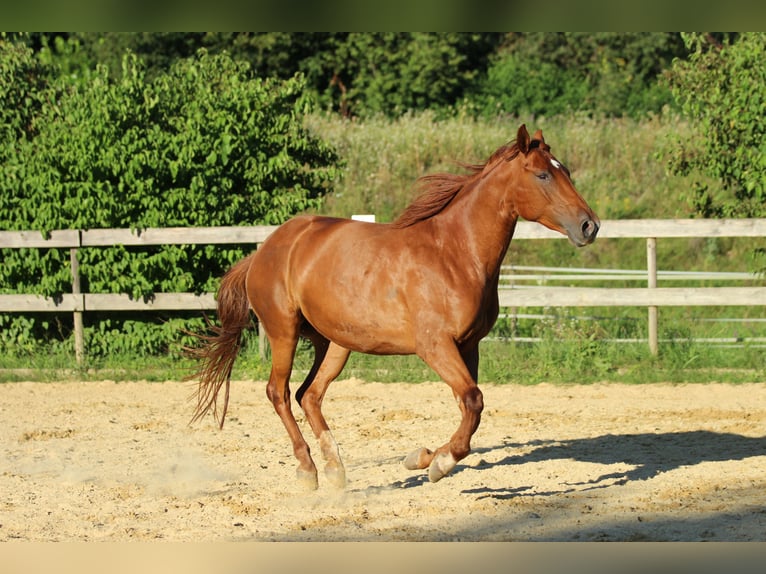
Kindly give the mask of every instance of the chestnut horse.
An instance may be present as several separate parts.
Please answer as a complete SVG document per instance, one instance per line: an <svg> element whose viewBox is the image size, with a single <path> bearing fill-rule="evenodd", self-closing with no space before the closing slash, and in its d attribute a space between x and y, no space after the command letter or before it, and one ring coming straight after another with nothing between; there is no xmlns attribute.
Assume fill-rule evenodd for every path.
<svg viewBox="0 0 766 574"><path fill-rule="evenodd" d="M326 460L325 474L330 482L339 487L345 486L345 472L336 443L320 408L329 384L341 373L351 351L375 354L417 354L451 387L463 418L449 442L435 449L419 448L403 461L407 469L428 469L428 477L433 483L446 475L470 452L470 440L479 425L484 400L477 384L480 340L489 332L498 315L498 283L500 268L520 216L566 235L575 246L589 245L596 238L600 221L574 188L568 170L554 158L539 129L531 138L524 124L519 128L515 143L501 147L484 164L465 166L469 174L431 174L420 179L424 192L390 225L318 216L297 216L279 227L259 249L233 266L224 276L217 295L218 326L200 337L205 343L191 352L199 358L196 420L211 411L222 428L228 405L230 378L242 331L249 325L252 308L268 338L272 354L272 366L266 392L289 435L298 464L297 477L310 488L318 487L317 469L291 409L289 382L299 336L309 338L315 350L314 364L296 395ZM218 412L217 395L226 386L222 412Z"/></svg>

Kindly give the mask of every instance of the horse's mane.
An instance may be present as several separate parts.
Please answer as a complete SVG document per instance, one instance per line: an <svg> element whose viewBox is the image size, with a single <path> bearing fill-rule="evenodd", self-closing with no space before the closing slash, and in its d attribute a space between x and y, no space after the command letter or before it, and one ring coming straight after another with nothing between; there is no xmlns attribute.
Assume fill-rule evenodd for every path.
<svg viewBox="0 0 766 574"><path fill-rule="evenodd" d="M499 147L484 164L465 164L461 163L457 164L469 172L464 174L442 173L431 174L420 177L417 183L422 192L402 213L391 225L396 228L404 228L434 216L441 212L457 195L463 189L471 186L502 159L511 160L519 154L519 149L515 142Z"/></svg>

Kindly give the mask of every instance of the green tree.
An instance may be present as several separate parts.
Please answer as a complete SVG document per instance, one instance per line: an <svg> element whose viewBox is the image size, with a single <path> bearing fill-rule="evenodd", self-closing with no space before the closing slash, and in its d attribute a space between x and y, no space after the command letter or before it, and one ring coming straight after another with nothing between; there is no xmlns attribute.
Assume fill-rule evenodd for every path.
<svg viewBox="0 0 766 574"><path fill-rule="evenodd" d="M552 63L526 59L511 53L499 59L488 69L487 73L472 91L473 93L468 99L482 116L489 117L505 114L524 117L530 115L552 116L567 113L582 108L588 91L587 81Z"/></svg>
<svg viewBox="0 0 766 574"><path fill-rule="evenodd" d="M690 199L698 213L706 217L766 217L766 119L763 114L766 104L766 33L742 33L741 35L720 39L708 34L685 34L684 38L691 52L689 59L676 60L666 79L683 113L693 120L698 135L691 141L675 141L668 157L672 170L682 174L698 172L723 183L723 192L716 195L702 182L696 183L690 194Z"/></svg>
<svg viewBox="0 0 766 574"><path fill-rule="evenodd" d="M679 33L488 33L425 33L269 32L249 33L209 32L201 33L37 33L26 36L27 44L39 50L47 50L62 69L70 70L74 79L87 76L81 71L105 64L115 76L120 73L122 56L127 52L135 53L145 64L146 77L150 79L169 71L174 61L191 56L203 47L212 55L225 52L234 59L248 62L255 76L288 79L300 72L306 77L306 88L319 96L323 107L347 115L366 116L377 113L395 117L409 110L448 109L466 99L482 111L491 114L497 111L517 115L527 113L551 115L576 110L606 116L638 116L659 112L672 101L668 87L657 81L675 57L686 57L687 50Z"/></svg>
<svg viewBox="0 0 766 574"><path fill-rule="evenodd" d="M342 91L338 100L352 112L367 114L381 113L390 116L400 115L406 111L445 108L456 103L487 66L488 56L501 37L489 34L431 33L383 33L379 34L351 34L332 58L334 83L329 87Z"/></svg>
<svg viewBox="0 0 766 574"><path fill-rule="evenodd" d="M35 35L32 43L41 48L49 47L53 59L60 58L62 67L75 68L100 64L107 66L115 75L119 73L122 55L130 51L144 61L148 79L169 71L174 61L193 55L197 49L205 48L211 55L226 52L233 59L248 62L255 76L288 79L300 72L306 79L306 87L321 99L323 107L349 115L366 115L378 113L393 115L412 110L449 106L455 103L486 68L490 56L504 36L497 33L343 33L337 32L287 33L283 32L239 33L211 32L207 33L72 33L64 35Z"/></svg>
<svg viewBox="0 0 766 574"><path fill-rule="evenodd" d="M5 162L14 149L15 142L32 138L38 132L37 121L51 93L50 85L52 69L38 60L30 48L17 41L10 41L0 36L0 100L3 104L0 108L0 153L7 155L0 156Z"/></svg>
<svg viewBox="0 0 766 574"><path fill-rule="evenodd" d="M661 111L672 99L667 88L657 82L674 57L687 54L679 34L661 33L582 33L566 32L558 33L542 32L537 33L510 33L493 59L486 77L471 94L470 98L483 113L495 114L499 111L514 115L530 113L550 116L571 111L581 111L609 117L636 117Z"/></svg>

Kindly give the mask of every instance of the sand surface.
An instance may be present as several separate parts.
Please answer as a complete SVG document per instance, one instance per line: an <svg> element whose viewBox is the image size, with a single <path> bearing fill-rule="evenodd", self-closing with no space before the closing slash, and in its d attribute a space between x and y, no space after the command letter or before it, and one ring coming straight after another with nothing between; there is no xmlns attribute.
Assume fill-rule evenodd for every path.
<svg viewBox="0 0 766 574"><path fill-rule="evenodd" d="M407 471L401 460L417 446L435 447L445 442L458 426L459 412L445 384L370 383L347 379L332 384L323 407L346 464L348 483L344 491L335 489L324 479L317 440L308 438L320 470L320 489L306 493L295 479L296 463L286 434L266 397L264 382L240 381L233 383L229 418L221 431L210 417L189 427L191 383L103 382L7 383L0 386L0 541L166 540L171 541L456 541L766 541L766 384L722 385L482 385L486 408L470 454L443 481L429 484L424 471ZM307 435L311 433L298 408L298 420Z"/></svg>

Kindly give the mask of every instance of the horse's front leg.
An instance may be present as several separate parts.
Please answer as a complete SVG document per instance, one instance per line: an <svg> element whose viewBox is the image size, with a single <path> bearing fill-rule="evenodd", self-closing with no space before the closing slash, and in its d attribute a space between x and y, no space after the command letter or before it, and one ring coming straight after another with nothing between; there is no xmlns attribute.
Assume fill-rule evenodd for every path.
<svg viewBox="0 0 766 574"><path fill-rule="evenodd" d="M423 447L408 455L404 462L405 467L411 470L429 468L428 476L431 482L436 482L451 472L459 461L466 457L470 452L470 440L479 425L483 406L483 396L476 383L478 368L478 347L467 350L461 354L453 342L451 341L440 346L432 346L420 351L419 355L451 387L461 412L461 423L449 442L433 451Z"/></svg>

